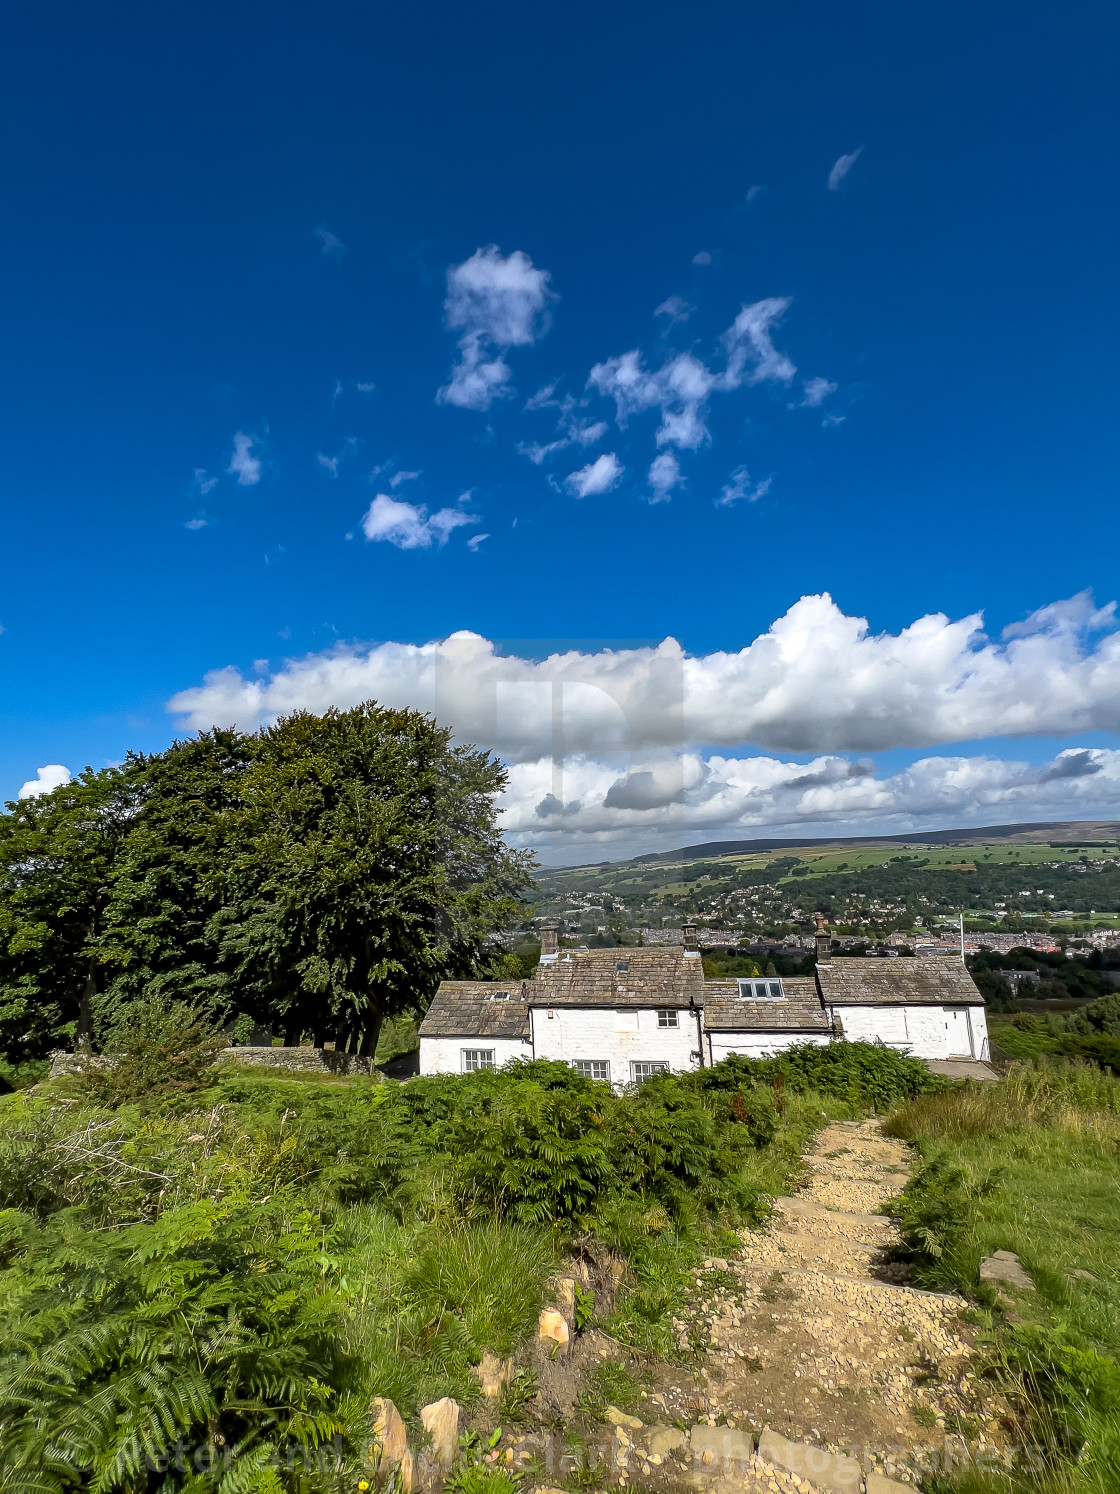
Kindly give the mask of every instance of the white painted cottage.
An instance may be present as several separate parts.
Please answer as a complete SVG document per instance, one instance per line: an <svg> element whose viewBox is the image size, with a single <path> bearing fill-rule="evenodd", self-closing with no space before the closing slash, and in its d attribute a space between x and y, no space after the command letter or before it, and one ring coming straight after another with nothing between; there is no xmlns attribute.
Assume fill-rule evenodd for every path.
<svg viewBox="0 0 1120 1494"><path fill-rule="evenodd" d="M818 920L816 974L797 978L704 979L695 928L685 926L683 947L558 950L555 926L542 928L542 960L531 981L443 982L420 1029L420 1073L460 1073L498 1066L518 1057L555 1059L617 1086L638 1081L658 1070L685 1071L737 1054L756 1058L802 1044L848 1040L878 1042L923 1059L987 1058L989 1051L983 999L963 963L955 958L891 959L834 957L829 936Z"/></svg>

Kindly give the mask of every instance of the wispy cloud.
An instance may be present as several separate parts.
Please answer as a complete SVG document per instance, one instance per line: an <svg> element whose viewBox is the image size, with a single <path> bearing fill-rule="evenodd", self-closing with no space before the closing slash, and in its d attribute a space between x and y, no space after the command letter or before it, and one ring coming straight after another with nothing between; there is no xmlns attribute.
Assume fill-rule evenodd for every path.
<svg viewBox="0 0 1120 1494"><path fill-rule="evenodd" d="M314 236L320 241L321 253L335 261L339 261L344 257L347 247L326 225L320 225L314 232Z"/></svg>
<svg viewBox="0 0 1120 1494"><path fill-rule="evenodd" d="M204 514L199 514L186 521L183 527L190 531L196 531L210 526L212 520Z"/></svg>
<svg viewBox="0 0 1120 1494"><path fill-rule="evenodd" d="M722 489L720 495L715 501L718 507L729 507L740 501L754 502L765 496L769 492L773 479L769 476L752 486L749 470L745 466L741 466L732 472L728 481Z"/></svg>
<svg viewBox="0 0 1120 1494"><path fill-rule="evenodd" d="M837 427L845 422L847 418L845 415L829 414L823 417L821 423L822 430Z"/></svg>
<svg viewBox="0 0 1120 1494"><path fill-rule="evenodd" d="M650 503L657 503L671 500L672 490L684 481L677 457L671 452L662 452L653 460L648 473L648 483L651 490Z"/></svg>
<svg viewBox="0 0 1120 1494"><path fill-rule="evenodd" d="M656 369L647 369L637 349L593 366L587 383L615 400L617 421L622 428L637 413L658 407L662 421L655 438L658 446L671 445L680 450L696 450L711 440L707 422L707 403L712 392L730 392L744 385L770 381L789 384L797 370L792 361L773 346L773 330L791 303L789 298L771 297L743 306L732 325L721 337L726 359L724 370L717 372L691 352L676 354Z"/></svg>
<svg viewBox="0 0 1120 1494"><path fill-rule="evenodd" d="M35 779L25 782L20 789L18 795L19 800L31 799L47 794L71 781L72 774L64 765L52 764L38 768Z"/></svg>
<svg viewBox="0 0 1120 1494"><path fill-rule="evenodd" d="M192 487L200 496L207 496L218 484L220 479L202 468L195 468Z"/></svg>
<svg viewBox="0 0 1120 1494"><path fill-rule="evenodd" d="M864 148L861 144L853 153L840 155L832 167L828 176L828 190L837 191L863 153Z"/></svg>
<svg viewBox="0 0 1120 1494"><path fill-rule="evenodd" d="M408 482L418 479L423 473L419 470L409 471L399 470L391 477L389 485L393 490Z"/></svg>
<svg viewBox="0 0 1120 1494"><path fill-rule="evenodd" d="M827 397L836 392L838 385L822 377L816 377L803 381L803 397L800 403L800 407L813 408L819 407Z"/></svg>
<svg viewBox="0 0 1120 1494"><path fill-rule="evenodd" d="M557 298L550 287L550 273L536 268L527 254L517 250L504 258L496 245L478 249L468 260L448 270L445 309L448 328L459 332L459 361L452 370L450 381L437 392L439 401L483 412L496 400L512 396L511 371L502 354L512 348L530 346L548 330L550 303Z"/></svg>
<svg viewBox="0 0 1120 1494"><path fill-rule="evenodd" d="M767 193L768 189L765 185L760 184L756 184L749 187L745 195L745 200L747 204L751 204L759 198Z"/></svg>
<svg viewBox="0 0 1120 1494"><path fill-rule="evenodd" d="M713 256L709 251L701 250L694 255L692 259L692 264L696 266L703 267L710 266L713 260Z"/></svg>
<svg viewBox="0 0 1120 1494"><path fill-rule="evenodd" d="M625 470L614 452L601 455L597 460L570 474L565 480L565 485L578 499L605 493L615 486Z"/></svg>
<svg viewBox="0 0 1120 1494"><path fill-rule="evenodd" d="M668 325L670 329L678 322L686 321L698 309L678 295L672 295L655 308L654 315L658 317L665 317L669 319Z"/></svg>
<svg viewBox="0 0 1120 1494"><path fill-rule="evenodd" d="M234 437L234 449L226 470L230 475L235 475L240 486L252 486L260 482L262 465L259 457L252 455L253 448L259 445L259 441L254 437L239 430Z"/></svg>
<svg viewBox="0 0 1120 1494"><path fill-rule="evenodd" d="M472 553L476 551L482 543L492 536L487 533L473 535L466 540L467 547Z"/></svg>
<svg viewBox="0 0 1120 1494"><path fill-rule="evenodd" d="M317 456L317 463L330 473L333 478L337 478L340 466L346 459L356 453L361 443L360 438L354 437L346 437L338 453L332 456L319 452Z"/></svg>
<svg viewBox="0 0 1120 1494"><path fill-rule="evenodd" d="M430 515L425 505L413 505L385 494L378 494L363 518L361 526L367 540L390 543L401 549L431 548L433 544L442 546L456 527L479 523L479 519L458 509L444 508Z"/></svg>

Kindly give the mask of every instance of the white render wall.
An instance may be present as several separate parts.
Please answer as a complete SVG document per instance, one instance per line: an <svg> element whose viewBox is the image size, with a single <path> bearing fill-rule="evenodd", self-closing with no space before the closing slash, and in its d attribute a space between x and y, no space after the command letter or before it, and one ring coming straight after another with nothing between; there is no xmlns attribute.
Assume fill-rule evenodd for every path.
<svg viewBox="0 0 1120 1494"><path fill-rule="evenodd" d="M984 1009L979 1006L950 1008L914 1004L902 1006L837 1006L834 1010L841 1023L844 1036L849 1041L874 1042L878 1037L886 1045L907 1050L913 1057L940 1059L971 1054L976 1057L987 1057L987 1033Z"/></svg>
<svg viewBox="0 0 1120 1494"><path fill-rule="evenodd" d="M577 1059L609 1061L611 1084L619 1085L631 1082L631 1061L666 1061L673 1073L697 1068L698 1031L695 1011L677 1008L678 1028L659 1028L656 1009L567 1008L532 1007L530 1015L535 1057L570 1062Z"/></svg>
<svg viewBox="0 0 1120 1494"><path fill-rule="evenodd" d="M710 1034L710 1061L714 1064L729 1056L736 1055L752 1058L768 1057L796 1046L809 1045L826 1046L830 1040L829 1034L777 1031L744 1033L722 1032Z"/></svg>
<svg viewBox="0 0 1120 1494"><path fill-rule="evenodd" d="M463 1072L462 1052L466 1049L493 1049L494 1063L497 1068L514 1059L532 1057L530 1044L522 1039L498 1038L420 1037L420 1075L445 1074L458 1074Z"/></svg>

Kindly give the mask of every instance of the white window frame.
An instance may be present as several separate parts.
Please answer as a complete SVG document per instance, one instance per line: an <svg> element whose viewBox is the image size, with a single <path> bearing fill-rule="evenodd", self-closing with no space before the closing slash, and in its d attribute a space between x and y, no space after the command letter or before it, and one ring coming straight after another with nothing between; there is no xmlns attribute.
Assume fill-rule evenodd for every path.
<svg viewBox="0 0 1120 1494"><path fill-rule="evenodd" d="M461 1050L462 1070L463 1074L495 1069L495 1049L465 1048Z"/></svg>
<svg viewBox="0 0 1120 1494"><path fill-rule="evenodd" d="M584 1077L600 1082L610 1083L610 1064L609 1060L587 1059L571 1060L571 1066Z"/></svg>
<svg viewBox="0 0 1120 1494"><path fill-rule="evenodd" d="M673 1008L656 1009L657 1025L659 1029L679 1028L679 1011Z"/></svg>
<svg viewBox="0 0 1120 1494"><path fill-rule="evenodd" d="M781 979L770 977L747 977L738 979L738 999L764 1001L785 999L785 994Z"/></svg>
<svg viewBox="0 0 1120 1494"><path fill-rule="evenodd" d="M636 1061L632 1060L630 1066L632 1083L640 1083L658 1073L669 1073L669 1062L662 1060L652 1060Z"/></svg>

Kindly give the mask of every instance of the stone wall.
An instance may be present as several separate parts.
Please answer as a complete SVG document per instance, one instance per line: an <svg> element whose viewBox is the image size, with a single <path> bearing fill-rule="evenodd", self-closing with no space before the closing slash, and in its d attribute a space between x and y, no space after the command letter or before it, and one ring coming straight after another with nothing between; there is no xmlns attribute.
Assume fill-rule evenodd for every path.
<svg viewBox="0 0 1120 1494"><path fill-rule="evenodd" d="M292 1048L240 1046L219 1050L215 1062L228 1062L288 1071L346 1074L371 1074L371 1059L309 1047ZM50 1055L49 1079L80 1073L88 1066L103 1067L114 1061L106 1056L56 1051Z"/></svg>

